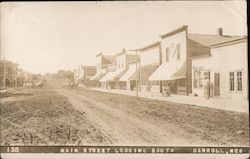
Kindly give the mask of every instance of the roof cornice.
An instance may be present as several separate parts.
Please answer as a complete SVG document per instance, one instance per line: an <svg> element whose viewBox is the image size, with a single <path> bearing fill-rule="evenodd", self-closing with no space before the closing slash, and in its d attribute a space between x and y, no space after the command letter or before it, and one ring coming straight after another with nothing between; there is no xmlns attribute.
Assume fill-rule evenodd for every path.
<svg viewBox="0 0 250 159"><path fill-rule="evenodd" d="M209 46L212 48L216 48L225 46L232 45L240 43L247 42L247 37L243 37L243 38L233 40L220 43Z"/></svg>
<svg viewBox="0 0 250 159"><path fill-rule="evenodd" d="M157 46L160 46L160 41L156 41L158 42L155 42L144 47L138 49L138 51L143 51Z"/></svg>
<svg viewBox="0 0 250 159"><path fill-rule="evenodd" d="M188 29L188 26L183 26L177 29L162 35L159 36L163 39L165 38L173 35L186 30Z"/></svg>

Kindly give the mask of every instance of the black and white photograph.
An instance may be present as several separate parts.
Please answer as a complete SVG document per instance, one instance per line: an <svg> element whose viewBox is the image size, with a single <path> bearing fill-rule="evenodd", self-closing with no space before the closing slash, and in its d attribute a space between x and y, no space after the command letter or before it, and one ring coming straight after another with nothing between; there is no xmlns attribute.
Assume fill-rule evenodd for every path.
<svg viewBox="0 0 250 159"><path fill-rule="evenodd" d="M243 0L225 1L106 1L58 2L54 1L40 2L0 2L0 9L0 105L0 158L10 158L17 154L34 155L53 153L73 157L77 155L86 156L90 154L115 155L119 157L128 154L154 158L161 154L166 156L176 154L184 154L183 158L193 155L197 158L204 158L207 154L222 155L230 158L247 158L249 154L249 95L247 1Z"/></svg>

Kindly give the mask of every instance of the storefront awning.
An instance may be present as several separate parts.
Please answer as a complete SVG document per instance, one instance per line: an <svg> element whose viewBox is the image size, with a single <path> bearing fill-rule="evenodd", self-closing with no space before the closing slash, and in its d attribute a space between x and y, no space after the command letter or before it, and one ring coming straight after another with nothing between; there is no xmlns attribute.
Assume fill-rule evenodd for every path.
<svg viewBox="0 0 250 159"><path fill-rule="evenodd" d="M96 73L92 78L91 76L90 80L100 80L101 78L101 72Z"/></svg>
<svg viewBox="0 0 250 159"><path fill-rule="evenodd" d="M115 72L108 72L104 77L100 79L100 82L104 82L113 81L114 79L113 78L113 74L114 76Z"/></svg>
<svg viewBox="0 0 250 159"><path fill-rule="evenodd" d="M121 77L126 71L126 69L122 69L124 70L118 70L111 72L107 73L100 81L103 82L114 81L117 77L117 79L121 78Z"/></svg>
<svg viewBox="0 0 250 159"><path fill-rule="evenodd" d="M150 81L155 81L170 80L174 80L179 79L186 78L186 62L182 62L184 63L174 65L174 66L168 63L161 64L158 69L154 72L153 73L149 78Z"/></svg>
<svg viewBox="0 0 250 159"><path fill-rule="evenodd" d="M120 81L127 81L132 80L133 76L134 77L136 73L136 65L134 64L135 65L130 65L128 70L127 71L119 80Z"/></svg>
<svg viewBox="0 0 250 159"><path fill-rule="evenodd" d="M119 79L126 73L126 69L121 69L123 70L117 70L113 75L114 80L115 78Z"/></svg>

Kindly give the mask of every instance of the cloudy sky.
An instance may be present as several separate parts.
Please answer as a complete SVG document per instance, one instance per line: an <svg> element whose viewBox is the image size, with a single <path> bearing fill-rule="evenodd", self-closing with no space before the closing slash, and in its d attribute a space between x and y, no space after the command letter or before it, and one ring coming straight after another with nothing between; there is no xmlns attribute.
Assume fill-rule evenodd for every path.
<svg viewBox="0 0 250 159"><path fill-rule="evenodd" d="M188 25L190 33L216 34L217 28L222 27L224 34L231 35L247 35L246 8L245 1L223 1L197 2L173 1L169 2L163 1L155 2L14 2L9 2L1 3L1 57L16 62L25 70L35 73L55 72L60 69L72 69L81 64L86 65L95 65L95 55L101 52L105 54L115 54L124 49L135 49L149 44L159 39L159 35L163 34L183 25Z"/></svg>

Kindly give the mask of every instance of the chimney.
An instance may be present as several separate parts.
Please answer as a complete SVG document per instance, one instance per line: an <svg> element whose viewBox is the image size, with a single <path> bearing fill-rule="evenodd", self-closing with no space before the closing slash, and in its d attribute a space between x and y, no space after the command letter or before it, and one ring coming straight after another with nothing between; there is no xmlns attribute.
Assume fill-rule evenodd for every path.
<svg viewBox="0 0 250 159"><path fill-rule="evenodd" d="M218 28L217 31L217 33L219 36L223 36L223 28Z"/></svg>

